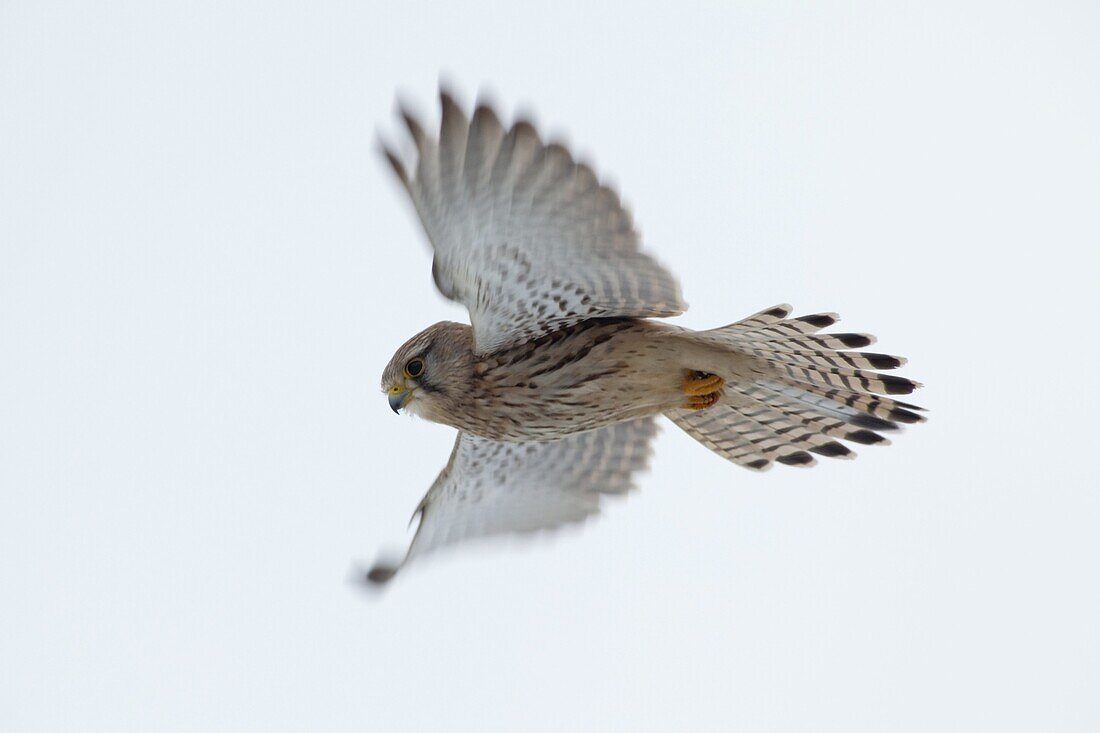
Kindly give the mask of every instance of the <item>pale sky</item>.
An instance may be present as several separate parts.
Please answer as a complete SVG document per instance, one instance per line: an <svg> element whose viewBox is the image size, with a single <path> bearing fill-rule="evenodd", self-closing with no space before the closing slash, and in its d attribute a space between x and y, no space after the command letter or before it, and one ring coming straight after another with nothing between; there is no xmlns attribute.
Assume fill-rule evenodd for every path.
<svg viewBox="0 0 1100 733"><path fill-rule="evenodd" d="M9 1L0 7L0 729L7 731L933 731L1100 730L1100 493L1096 476L1096 250L1100 237L1100 12L1092 3L915 3L600 4L273 2L58 3ZM408 205L373 150L376 129L397 135L392 102L399 91L432 117L441 72L470 106L479 88L491 90L505 112L532 111L544 133L562 135L624 193L650 250L679 275L691 310L676 322L699 328L718 326L783 301L802 313L839 311L844 329L878 334L877 350L905 355L931 420L850 461L754 474L723 461L666 422L640 489L585 526L531 543L498 542L452 551L410 568L380 597L348 584L352 566L405 541L408 516L450 454L452 429L391 414L377 381L402 341L431 322L468 316L433 290L429 250Z"/></svg>

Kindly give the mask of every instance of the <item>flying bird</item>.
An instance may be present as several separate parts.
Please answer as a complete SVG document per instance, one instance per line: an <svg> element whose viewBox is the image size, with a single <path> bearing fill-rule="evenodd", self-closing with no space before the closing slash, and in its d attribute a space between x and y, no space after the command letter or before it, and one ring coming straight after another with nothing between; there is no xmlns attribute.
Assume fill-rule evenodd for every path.
<svg viewBox="0 0 1100 733"><path fill-rule="evenodd" d="M775 306L718 329L695 331L660 320L686 311L677 279L641 247L632 219L615 192L560 144L543 142L531 123L520 119L506 128L490 106L481 102L469 119L449 93L442 91L442 121L436 138L407 110L400 111L416 152L412 162L382 143L382 151L412 202L434 251L432 276L442 295L468 307L470 325L444 321L431 326L401 345L383 372L382 387L391 408L454 427L458 432L450 460L415 510L420 524L402 560L377 562L366 575L372 583L386 583L408 562L440 547L476 537L539 530L581 520L598 511L601 495L627 492L648 462L656 417L662 414L707 448L743 468L763 472L775 463L803 467L814 465L816 456L851 458L855 453L841 441L869 445L889 443L880 433L925 420L920 407L894 399L921 386L908 378L879 373L903 365L901 357L861 351L874 340L867 334L820 332L839 318L831 312L791 318L790 305Z"/></svg>

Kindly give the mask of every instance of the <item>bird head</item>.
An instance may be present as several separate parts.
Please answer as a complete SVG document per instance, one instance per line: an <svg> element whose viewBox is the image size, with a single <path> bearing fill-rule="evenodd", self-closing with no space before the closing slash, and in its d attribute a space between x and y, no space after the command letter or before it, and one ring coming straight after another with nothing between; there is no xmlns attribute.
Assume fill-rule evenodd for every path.
<svg viewBox="0 0 1100 733"><path fill-rule="evenodd" d="M440 322L417 334L398 349L383 372L381 386L394 413L404 409L411 413L436 422L447 422L448 404L451 400L458 399L471 374L472 356L472 341L471 328L467 325L450 322Z"/></svg>

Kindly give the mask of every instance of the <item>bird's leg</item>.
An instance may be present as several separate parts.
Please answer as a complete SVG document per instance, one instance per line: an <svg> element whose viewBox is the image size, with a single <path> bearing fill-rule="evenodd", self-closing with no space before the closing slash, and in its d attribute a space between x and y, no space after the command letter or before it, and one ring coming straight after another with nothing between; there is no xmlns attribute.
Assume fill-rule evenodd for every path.
<svg viewBox="0 0 1100 733"><path fill-rule="evenodd" d="M687 371L685 375L681 388L687 398L683 406L686 409L704 409L717 403L721 395L721 390L725 382L721 377L709 373L697 371Z"/></svg>

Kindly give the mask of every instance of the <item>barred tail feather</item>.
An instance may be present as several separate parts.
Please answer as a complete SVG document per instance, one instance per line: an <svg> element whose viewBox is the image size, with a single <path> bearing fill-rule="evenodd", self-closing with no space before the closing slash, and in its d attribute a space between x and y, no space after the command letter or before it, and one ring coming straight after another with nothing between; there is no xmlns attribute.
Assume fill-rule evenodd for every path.
<svg viewBox="0 0 1100 733"><path fill-rule="evenodd" d="M925 422L922 408L885 395L907 395L922 385L912 379L878 372L904 366L905 358L856 350L875 342L871 335L853 333L821 334L817 332L839 321L837 314L825 313L789 318L790 306L781 304L727 326L694 334L697 342L722 349L750 369L730 371L720 399L715 406L696 411L681 409L665 413L680 427L719 455L753 470L766 470L774 462L807 467L816 462L812 454L850 459L856 454L839 440L865 445L890 445L890 441L879 433L899 430L901 425Z"/></svg>

